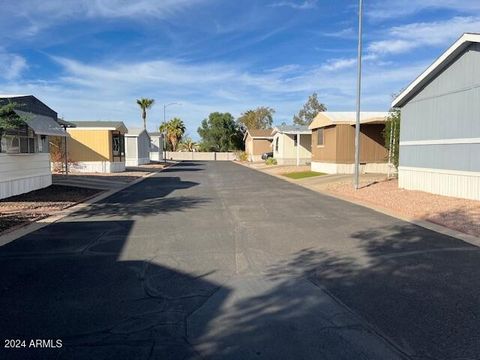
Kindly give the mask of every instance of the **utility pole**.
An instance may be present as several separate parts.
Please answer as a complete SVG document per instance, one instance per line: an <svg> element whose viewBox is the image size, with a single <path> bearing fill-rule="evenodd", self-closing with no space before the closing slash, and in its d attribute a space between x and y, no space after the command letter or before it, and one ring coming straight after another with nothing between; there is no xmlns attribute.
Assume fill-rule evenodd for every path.
<svg viewBox="0 0 480 360"><path fill-rule="evenodd" d="M360 163L360 122L361 100L361 84L362 62L362 26L363 0L359 0L358 27L358 48L357 71L357 77L356 112L355 142L355 166L354 183L355 189L359 189Z"/></svg>

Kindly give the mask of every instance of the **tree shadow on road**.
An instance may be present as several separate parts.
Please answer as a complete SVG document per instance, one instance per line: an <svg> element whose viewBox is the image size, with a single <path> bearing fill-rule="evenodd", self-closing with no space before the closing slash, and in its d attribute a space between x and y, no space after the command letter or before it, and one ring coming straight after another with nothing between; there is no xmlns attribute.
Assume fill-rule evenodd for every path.
<svg viewBox="0 0 480 360"><path fill-rule="evenodd" d="M312 249L305 249L297 253L287 265L280 264L270 269L269 276L278 280L287 276L302 277L325 289L369 323L381 334L390 339L409 355L421 358L449 359L458 358L475 358L480 352L480 327L478 310L480 306L480 269L480 249L474 245L412 225L403 223L398 225L359 231L350 235L359 250L353 253Z"/></svg>

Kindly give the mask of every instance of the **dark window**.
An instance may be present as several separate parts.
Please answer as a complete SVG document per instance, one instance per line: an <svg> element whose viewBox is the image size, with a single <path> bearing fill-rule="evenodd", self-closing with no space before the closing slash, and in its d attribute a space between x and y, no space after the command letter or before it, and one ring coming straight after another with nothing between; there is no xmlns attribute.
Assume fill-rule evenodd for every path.
<svg viewBox="0 0 480 360"><path fill-rule="evenodd" d="M279 139L277 136L275 144L275 151L278 152L279 144Z"/></svg>
<svg viewBox="0 0 480 360"><path fill-rule="evenodd" d="M124 135L120 133L116 132L115 131L112 135L112 154L114 159L117 158L121 161L125 154L125 146Z"/></svg>
<svg viewBox="0 0 480 360"><path fill-rule="evenodd" d="M324 130L323 128L319 128L317 131L317 145L319 146L323 146L324 144Z"/></svg>

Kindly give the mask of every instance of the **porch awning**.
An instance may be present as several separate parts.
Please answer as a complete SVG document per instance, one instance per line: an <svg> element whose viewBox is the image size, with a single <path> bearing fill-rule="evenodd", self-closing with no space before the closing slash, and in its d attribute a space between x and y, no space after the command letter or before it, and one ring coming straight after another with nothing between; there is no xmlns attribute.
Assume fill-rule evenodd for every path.
<svg viewBox="0 0 480 360"><path fill-rule="evenodd" d="M15 111L18 115L24 117L27 124L37 135L58 136L63 137L67 137L68 135L60 125L52 118L47 116L16 110Z"/></svg>

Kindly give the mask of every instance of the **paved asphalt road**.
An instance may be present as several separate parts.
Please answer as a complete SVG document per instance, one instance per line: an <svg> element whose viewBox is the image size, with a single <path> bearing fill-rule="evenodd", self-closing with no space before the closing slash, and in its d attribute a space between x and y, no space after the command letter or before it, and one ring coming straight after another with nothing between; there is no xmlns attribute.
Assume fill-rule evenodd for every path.
<svg viewBox="0 0 480 360"><path fill-rule="evenodd" d="M480 253L477 247L348 203L333 199L230 162L184 162L48 227L0 247L0 332L2 340L0 359L394 359L480 359ZM54 349L28 348L30 339L62 339L62 347ZM25 349L5 349L5 339L27 340Z"/></svg>

